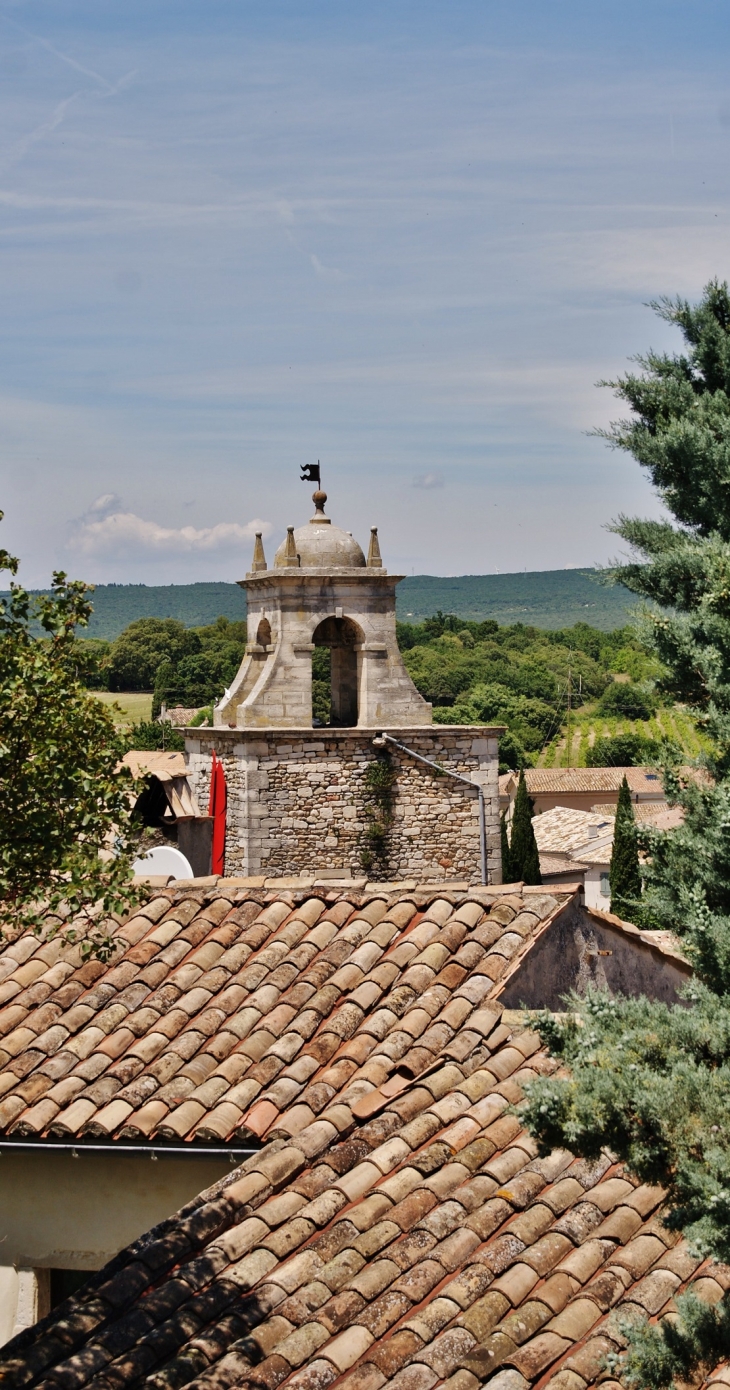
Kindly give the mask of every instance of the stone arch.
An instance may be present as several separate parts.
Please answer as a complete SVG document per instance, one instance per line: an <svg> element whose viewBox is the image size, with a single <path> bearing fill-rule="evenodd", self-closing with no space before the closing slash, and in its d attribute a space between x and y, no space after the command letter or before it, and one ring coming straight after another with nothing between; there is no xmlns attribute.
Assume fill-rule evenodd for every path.
<svg viewBox="0 0 730 1390"><path fill-rule="evenodd" d="M352 619L331 616L320 622L312 635L312 642L315 647L325 647L330 649L330 686L331 690L330 725L338 727L356 727L358 722L358 646L365 640L362 631Z"/></svg>
<svg viewBox="0 0 730 1390"><path fill-rule="evenodd" d="M272 636L270 623L268 619L263 616L258 625L256 639L257 645L267 647L271 645Z"/></svg>

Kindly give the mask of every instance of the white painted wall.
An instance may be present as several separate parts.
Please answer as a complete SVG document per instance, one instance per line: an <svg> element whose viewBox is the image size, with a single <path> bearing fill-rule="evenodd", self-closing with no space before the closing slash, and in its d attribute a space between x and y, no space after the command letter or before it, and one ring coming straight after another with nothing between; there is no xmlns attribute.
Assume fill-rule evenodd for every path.
<svg viewBox="0 0 730 1390"><path fill-rule="evenodd" d="M0 1345L50 1310L50 1269L98 1270L124 1247L233 1170L227 1159L163 1156L154 1162L147 1155L89 1154L80 1149L78 1159L65 1152L11 1153L5 1146L0 1157L0 1327Z"/></svg>
<svg viewBox="0 0 730 1390"><path fill-rule="evenodd" d="M610 895L604 895L601 890L601 875L608 872L608 866L601 866L586 867L584 880L585 898L586 907L604 911L610 911Z"/></svg>

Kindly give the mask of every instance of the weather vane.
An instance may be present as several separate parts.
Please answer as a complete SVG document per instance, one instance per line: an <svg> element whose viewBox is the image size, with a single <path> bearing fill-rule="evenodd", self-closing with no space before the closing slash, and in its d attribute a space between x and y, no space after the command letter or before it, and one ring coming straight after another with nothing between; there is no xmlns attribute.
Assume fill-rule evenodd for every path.
<svg viewBox="0 0 730 1390"><path fill-rule="evenodd" d="M302 470L300 476L300 481L316 482L319 487L321 487L321 473L319 459L316 464L305 464L300 466Z"/></svg>

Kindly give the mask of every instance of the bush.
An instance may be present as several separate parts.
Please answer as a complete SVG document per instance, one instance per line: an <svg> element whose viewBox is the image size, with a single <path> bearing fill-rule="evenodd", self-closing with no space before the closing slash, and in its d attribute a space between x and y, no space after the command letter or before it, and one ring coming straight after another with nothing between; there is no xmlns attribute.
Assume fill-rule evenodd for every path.
<svg viewBox="0 0 730 1390"><path fill-rule="evenodd" d="M534 766L533 760L529 756L524 747L511 731L507 730L500 738L498 743L499 773L501 775L509 771L516 771Z"/></svg>
<svg viewBox="0 0 730 1390"><path fill-rule="evenodd" d="M660 745L658 741L650 739L638 734L629 733L610 737L597 739L593 747L588 750L585 764L590 767L630 767L656 764L660 755Z"/></svg>
<svg viewBox="0 0 730 1390"><path fill-rule="evenodd" d="M141 722L128 728L123 734L126 750L165 751L185 751L185 742L183 736L167 722L161 723L154 720Z"/></svg>
<svg viewBox="0 0 730 1390"><path fill-rule="evenodd" d="M648 738L640 734L627 733L612 737L598 739L587 754L586 765L590 767L611 767L656 766L665 761L676 762L681 758L681 748L669 740L659 740Z"/></svg>
<svg viewBox="0 0 730 1390"><path fill-rule="evenodd" d="M209 726L213 726L213 705L202 708L190 719L190 727L198 727L205 724Z"/></svg>
<svg viewBox="0 0 730 1390"><path fill-rule="evenodd" d="M603 714L622 717L632 720L641 720L646 721L652 718L658 707L658 700L654 692L630 682L613 682L604 692L598 704L598 710Z"/></svg>

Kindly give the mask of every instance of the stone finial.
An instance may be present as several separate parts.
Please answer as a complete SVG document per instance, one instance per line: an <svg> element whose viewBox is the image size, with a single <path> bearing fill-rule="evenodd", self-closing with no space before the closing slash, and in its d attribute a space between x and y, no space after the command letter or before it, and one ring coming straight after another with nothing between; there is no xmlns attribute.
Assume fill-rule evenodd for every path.
<svg viewBox="0 0 730 1390"><path fill-rule="evenodd" d="M315 504L315 514L310 520L310 524L331 524L330 518L326 517L324 511L324 504L327 500L327 495L323 490L319 489L312 494L312 499Z"/></svg>
<svg viewBox="0 0 730 1390"><path fill-rule="evenodd" d="M262 540L262 533L258 531L255 535L255 541L251 572L266 571L267 567Z"/></svg>
<svg viewBox="0 0 730 1390"><path fill-rule="evenodd" d="M297 567L299 562L294 535L294 526L288 526L283 563L284 567Z"/></svg>
<svg viewBox="0 0 730 1390"><path fill-rule="evenodd" d="M367 561L367 568L382 567L382 561L379 544L377 527L371 527L371 531Z"/></svg>

